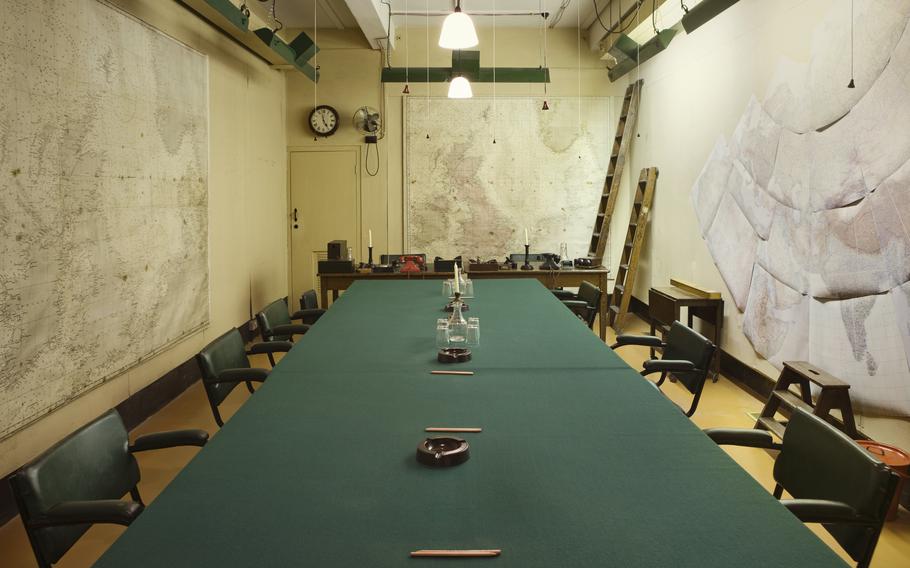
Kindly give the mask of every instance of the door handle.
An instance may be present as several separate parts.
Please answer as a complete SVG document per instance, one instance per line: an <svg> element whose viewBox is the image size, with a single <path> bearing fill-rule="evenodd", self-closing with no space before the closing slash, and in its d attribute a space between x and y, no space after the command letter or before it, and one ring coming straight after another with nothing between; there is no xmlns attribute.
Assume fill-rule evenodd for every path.
<svg viewBox="0 0 910 568"><path fill-rule="evenodd" d="M298 221L298 209L294 207L293 212L293 220L294 224L292 228L297 229L299 228Z"/></svg>

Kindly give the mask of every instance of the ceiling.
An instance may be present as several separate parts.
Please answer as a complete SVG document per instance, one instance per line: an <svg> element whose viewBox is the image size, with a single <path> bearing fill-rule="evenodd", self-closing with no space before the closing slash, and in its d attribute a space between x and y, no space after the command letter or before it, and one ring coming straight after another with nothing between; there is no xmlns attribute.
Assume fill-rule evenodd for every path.
<svg viewBox="0 0 910 568"><path fill-rule="evenodd" d="M277 18L288 28L313 28L314 14L319 28L359 28L358 24L348 6L348 2L367 2L371 0L265 0L246 0L248 7L264 21L271 21L270 13L274 1ZM497 14L521 12L549 11L551 27L556 20L556 28L575 28L579 20L583 29L588 27L594 18L593 2L589 0L462 0L462 9L466 12L493 12L494 6ZM447 12L453 10L455 0L388 0L391 4L393 12L404 12L419 13L420 17L409 17L408 25L422 27L425 23L424 15L427 9L431 12ZM540 26L539 16L523 15L500 15L496 17L475 15L473 19L478 26L492 26L495 18L496 27L527 27L536 28ZM405 17L401 15L392 17L396 26L405 26ZM611 0L598 0L597 5L603 11ZM441 25L442 16L431 17L432 25Z"/></svg>

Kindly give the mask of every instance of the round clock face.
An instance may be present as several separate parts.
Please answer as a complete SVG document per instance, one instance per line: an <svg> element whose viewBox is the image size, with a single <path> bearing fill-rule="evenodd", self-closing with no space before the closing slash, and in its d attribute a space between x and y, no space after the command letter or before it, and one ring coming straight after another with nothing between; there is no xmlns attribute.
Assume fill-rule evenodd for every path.
<svg viewBox="0 0 910 568"><path fill-rule="evenodd" d="M333 108L327 105L319 105L310 113L309 120L310 128L317 134L321 136L328 136L332 134L337 130L339 122L339 116L337 111Z"/></svg>

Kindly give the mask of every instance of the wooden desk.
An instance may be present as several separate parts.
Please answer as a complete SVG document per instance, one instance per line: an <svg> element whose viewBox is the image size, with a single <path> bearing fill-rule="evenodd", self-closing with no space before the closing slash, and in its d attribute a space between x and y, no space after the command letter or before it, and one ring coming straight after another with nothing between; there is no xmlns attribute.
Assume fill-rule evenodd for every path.
<svg viewBox="0 0 910 568"><path fill-rule="evenodd" d="M476 271L468 273L468 277L474 280L535 278L549 288L566 287L578 287L584 281L592 282L602 290L601 301L599 308L599 332L601 339L606 340L607 320L606 316L607 304L607 291L609 270L605 268L587 269L564 269L556 271L540 270L521 271L523 270ZM421 273L335 273L319 274L321 298L321 307L325 308L329 307L329 291L331 291L333 301L338 299L340 291L347 289L355 282L360 280L377 281L443 279L453 278L453 272L436 272L429 270Z"/></svg>
<svg viewBox="0 0 910 568"><path fill-rule="evenodd" d="M681 308L686 307L688 312L687 324L691 329L695 316L713 325L713 334L710 338L717 347L714 359L713 381L717 381L719 371L720 351L720 344L722 333L724 307L722 299L709 299L694 295L673 286L656 288L652 287L649 291L649 314L651 322L651 334L654 335L659 329L662 335L666 332L673 321L679 321L681 316ZM655 351L652 349L652 358Z"/></svg>

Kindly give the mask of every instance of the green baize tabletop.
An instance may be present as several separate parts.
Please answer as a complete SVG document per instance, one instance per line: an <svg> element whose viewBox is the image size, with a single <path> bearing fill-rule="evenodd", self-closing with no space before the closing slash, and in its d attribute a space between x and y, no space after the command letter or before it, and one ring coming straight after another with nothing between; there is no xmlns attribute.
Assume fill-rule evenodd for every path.
<svg viewBox="0 0 910 568"><path fill-rule="evenodd" d="M439 281L359 282L353 285L276 367L269 378L97 563L102 567L303 566L324 567L477 566L522 567L798 567L844 566L843 562L666 399L606 346L536 280L477 280L467 315L481 318L481 342L471 362L449 367L435 362L435 319L445 316ZM428 426L483 427L483 433L462 435L470 442L470 460L460 466L436 470L416 463L415 451ZM463 559L409 558L409 552L420 549L502 549L500 557ZM431 376L431 369L474 370L474 376Z"/></svg>

